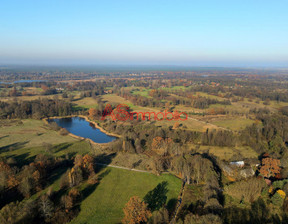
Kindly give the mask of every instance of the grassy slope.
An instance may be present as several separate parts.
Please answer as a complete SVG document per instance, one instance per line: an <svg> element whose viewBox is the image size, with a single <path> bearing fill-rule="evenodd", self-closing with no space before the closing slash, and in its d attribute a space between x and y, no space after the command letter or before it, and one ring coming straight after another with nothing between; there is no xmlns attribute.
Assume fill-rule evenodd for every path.
<svg viewBox="0 0 288 224"><path fill-rule="evenodd" d="M10 146L11 148L30 147L41 146L43 142L49 143L58 144L66 142L72 142L76 140L69 136L61 136L56 132L50 129L45 125L43 121L39 120L25 119L27 120L22 120L23 124L14 124L10 126L0 126L0 135L1 139L0 144L0 148L5 146L8 150Z"/></svg>
<svg viewBox="0 0 288 224"><path fill-rule="evenodd" d="M171 199L177 199L181 186L181 181L177 178L171 175L154 176L153 174L136 172L112 168L108 168L104 170L106 174L100 182L100 183L92 193L86 198L82 202L80 206L81 211L77 217L72 222L73 224L88 223L100 223L98 224L107 223L119 223L123 217L123 213L122 209L131 197L136 195L142 198L151 190L152 190L160 183L164 181L168 181L168 187L169 191L167 195L167 202Z"/></svg>
<svg viewBox="0 0 288 224"><path fill-rule="evenodd" d="M77 99L72 102L72 103L77 105L77 106L85 109L96 108L97 108L97 104L96 100L91 97L87 97L82 99Z"/></svg>
<svg viewBox="0 0 288 224"><path fill-rule="evenodd" d="M240 130L244 129L248 126L252 125L254 121L250 119L240 118L241 117L237 118L231 119L226 119L214 121L210 122L218 126L230 129L231 130Z"/></svg>
<svg viewBox="0 0 288 224"><path fill-rule="evenodd" d="M121 97L114 94L107 94L102 96L102 100L103 100L105 104L109 104L113 105L114 104L116 105L121 104L125 104L131 108L133 108L133 104L129 101Z"/></svg>
<svg viewBox="0 0 288 224"><path fill-rule="evenodd" d="M43 121L28 119L26 120L22 120L23 124L17 124L17 122L11 122L3 120L1 122L2 126L0 128L0 156L7 157L7 158L12 157L19 163L24 164L31 162L37 154L43 153L47 153L43 147L43 143L50 143L54 146L51 152L54 156L63 156L67 154L74 154L78 153L83 154L90 152L90 144L86 141L80 141L73 138L69 136L61 136L58 132L48 129ZM7 124L11 126L4 126L5 122Z"/></svg>
<svg viewBox="0 0 288 224"><path fill-rule="evenodd" d="M231 161L229 160L234 160L235 156L240 153L246 158L257 158L258 156L258 154L251 148L247 146L233 147L227 147L209 146L202 146L202 144L198 150L198 152L200 152L201 153L207 150L209 150L209 154L210 153L216 156L222 160ZM192 148L195 148L195 146L193 147L192 145Z"/></svg>

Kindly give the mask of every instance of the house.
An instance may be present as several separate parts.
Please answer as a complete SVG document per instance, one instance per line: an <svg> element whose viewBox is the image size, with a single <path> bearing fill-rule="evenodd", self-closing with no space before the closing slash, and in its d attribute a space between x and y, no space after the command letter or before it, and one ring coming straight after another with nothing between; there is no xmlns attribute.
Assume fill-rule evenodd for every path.
<svg viewBox="0 0 288 224"><path fill-rule="evenodd" d="M244 167L245 163L244 161L233 161L229 163L230 165L240 167Z"/></svg>

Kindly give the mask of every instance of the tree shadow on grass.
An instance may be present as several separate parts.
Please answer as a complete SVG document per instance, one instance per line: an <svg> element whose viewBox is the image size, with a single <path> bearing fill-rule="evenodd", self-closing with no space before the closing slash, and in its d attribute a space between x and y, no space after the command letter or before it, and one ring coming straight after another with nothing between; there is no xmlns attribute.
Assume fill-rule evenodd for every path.
<svg viewBox="0 0 288 224"><path fill-rule="evenodd" d="M86 187L86 188L81 191L82 197L82 201L86 199L89 195L91 195L100 183L99 182L95 184L91 184Z"/></svg>
<svg viewBox="0 0 288 224"><path fill-rule="evenodd" d="M82 195L82 201L86 199L90 194L92 194L99 184L100 184L101 180L111 172L110 170L106 170L105 172L101 173L98 177L98 182L95 184L89 184L86 188L81 191Z"/></svg>
<svg viewBox="0 0 288 224"><path fill-rule="evenodd" d="M148 205L148 208L152 211L159 210L166 202L167 198L168 188L167 189L168 182L167 181L163 181L163 182L159 184L152 190L148 192L144 198L145 203L149 204Z"/></svg>
<svg viewBox="0 0 288 224"><path fill-rule="evenodd" d="M25 146L26 143L27 145L28 141L24 141L26 142L20 142L14 143L1 147L0 146L0 151L1 153L5 152L12 151L19 149Z"/></svg>
<svg viewBox="0 0 288 224"><path fill-rule="evenodd" d="M34 161L35 157L36 156L29 157L30 155L27 151L26 153L20 154L19 155L15 154L11 155L12 156L7 156L7 158L14 158L16 161L16 166L20 168L25 165L27 165L32 162Z"/></svg>
<svg viewBox="0 0 288 224"><path fill-rule="evenodd" d="M0 194L0 209L2 209L2 207L12 202L18 201L22 201L24 198L22 194L16 189L18 188L11 188L13 189L8 189L4 194Z"/></svg>
<svg viewBox="0 0 288 224"><path fill-rule="evenodd" d="M98 173L106 167L112 162L112 160L116 155L116 153L114 153L108 154L104 153L99 155L94 159L95 167L95 172Z"/></svg>
<svg viewBox="0 0 288 224"><path fill-rule="evenodd" d="M107 170L105 171L98 176L98 182L94 184L90 184L85 188L81 191L81 202L85 200L88 197L94 192L101 182L101 180L111 172L110 170ZM80 212L81 209L80 208L80 203L77 207L77 208Z"/></svg>
<svg viewBox="0 0 288 224"><path fill-rule="evenodd" d="M81 193L81 197L79 201L74 205L73 210L76 215L73 217L77 217L78 214L81 210L81 203L94 192L101 182L101 180L111 172L111 170L109 169L103 170L106 166L97 165L96 161L99 163L104 163L108 165L112 161L113 157L117 154L101 154L95 158L96 167L95 171L96 175L96 183L89 183L89 179L88 181L83 183L78 186L73 186L82 192ZM53 194L53 202L55 202L55 204L59 204L62 196L67 195L71 188L67 186L63 188L62 188ZM50 178L49 182L52 183L56 180L62 175L66 172L69 167L67 167L67 169L57 169L57 173ZM74 166L70 163L70 167Z"/></svg>
<svg viewBox="0 0 288 224"><path fill-rule="evenodd" d="M105 164L109 164L113 161L112 160L116 155L116 153L106 154L108 153L102 153L104 154L97 155L95 158L95 162L103 163Z"/></svg>
<svg viewBox="0 0 288 224"><path fill-rule="evenodd" d="M169 200L166 207L167 207L167 209L170 215L171 214L174 212L174 211L176 207L178 201L177 198L173 198Z"/></svg>
<svg viewBox="0 0 288 224"><path fill-rule="evenodd" d="M68 166L62 166L64 167L59 167L55 169L54 168L51 172L51 176L50 174L49 177L45 180L46 184L46 186L50 186L52 184L62 176L71 166L70 167Z"/></svg>
<svg viewBox="0 0 288 224"><path fill-rule="evenodd" d="M66 149L74 144L72 143L62 143L60 144L59 144L53 147L53 153L56 153Z"/></svg>
<svg viewBox="0 0 288 224"><path fill-rule="evenodd" d="M4 135L6 136L2 136L1 135L0 140L4 138L9 137L9 135Z"/></svg>

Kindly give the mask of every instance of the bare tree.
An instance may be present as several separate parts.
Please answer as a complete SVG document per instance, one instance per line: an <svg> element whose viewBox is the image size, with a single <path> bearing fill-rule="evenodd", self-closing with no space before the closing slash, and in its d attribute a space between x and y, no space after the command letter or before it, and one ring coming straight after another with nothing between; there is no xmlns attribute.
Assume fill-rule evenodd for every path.
<svg viewBox="0 0 288 224"><path fill-rule="evenodd" d="M53 217L54 206L52 202L47 195L44 195L39 198L39 210L44 218L48 220Z"/></svg>

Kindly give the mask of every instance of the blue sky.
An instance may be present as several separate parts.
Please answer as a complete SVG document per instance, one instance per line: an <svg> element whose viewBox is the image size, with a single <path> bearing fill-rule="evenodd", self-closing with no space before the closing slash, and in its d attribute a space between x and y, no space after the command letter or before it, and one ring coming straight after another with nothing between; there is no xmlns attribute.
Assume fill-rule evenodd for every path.
<svg viewBox="0 0 288 224"><path fill-rule="evenodd" d="M271 1L265 0L212 0L208 1L144 0L100 0L49 0L44 1L18 0L0 0L0 64L94 64L99 65L106 64L165 65L208 66L275 66L288 67L288 0Z"/></svg>

